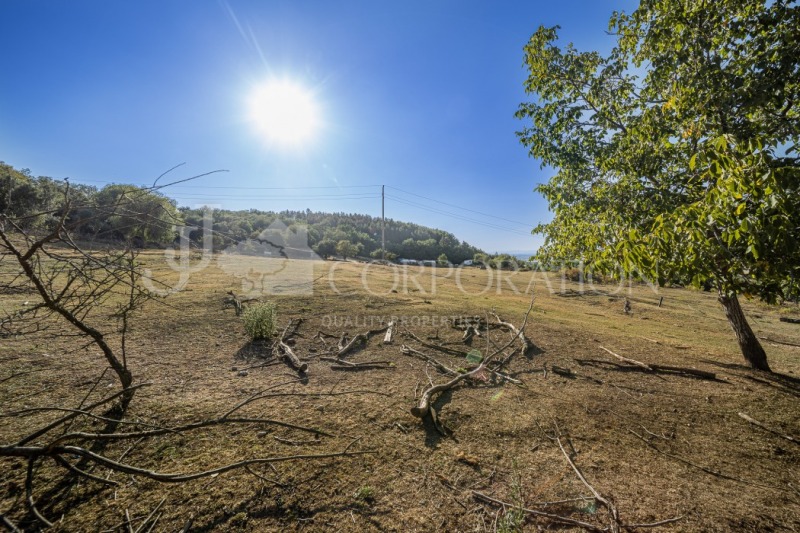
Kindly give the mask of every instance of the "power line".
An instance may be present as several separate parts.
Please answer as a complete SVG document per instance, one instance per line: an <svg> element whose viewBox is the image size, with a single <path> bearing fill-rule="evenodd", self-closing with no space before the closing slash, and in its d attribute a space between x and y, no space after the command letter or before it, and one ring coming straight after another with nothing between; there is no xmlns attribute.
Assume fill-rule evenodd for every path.
<svg viewBox="0 0 800 533"><path fill-rule="evenodd" d="M370 191L358 192L353 189L377 189L382 185L364 185L295 186L281 187L256 187L228 185L224 186L180 185L169 187L171 189L189 189L193 191L182 194L178 192L169 195L169 197L178 200L192 200L203 201L216 199L237 200L242 201L246 200L262 202L299 201L329 201L372 200L383 197L380 191ZM529 232L488 221L484 221L393 195L384 195L388 199L398 203L474 224L518 235L529 236ZM403 194L489 218L529 228L533 227L533 224L518 221L453 204L401 189L387 184L385 187ZM330 193L258 196L238 194L204 194L197 189L221 189L235 191L290 191L341 190L341 194ZM115 184L119 182L99 180L79 180L90 183Z"/></svg>
<svg viewBox="0 0 800 533"><path fill-rule="evenodd" d="M341 185L319 186L304 186L282 187L256 187L231 185L221 186L189 185L176 185L168 188L171 189L221 189L244 190L300 190L323 189L347 189L378 188L382 185ZM128 184L117 181L99 180L77 179L74 182L87 183L112 184ZM139 187L147 187L143 185L133 185Z"/></svg>
<svg viewBox="0 0 800 533"><path fill-rule="evenodd" d="M446 211L434 208L389 195L386 195L387 198L396 202L414 207L460 220L507 232L519 235L530 236L530 233L524 232L517 229L501 226L488 222L481 221Z"/></svg>
<svg viewBox="0 0 800 533"><path fill-rule="evenodd" d="M467 208L458 205L445 202L407 191L391 186L385 186L397 191L437 203L445 205L477 214L520 225L531 229L535 224L526 223L509 219Z"/></svg>
<svg viewBox="0 0 800 533"><path fill-rule="evenodd" d="M381 194L366 194L318 195L266 196L213 194L190 193L184 194L174 194L169 196L173 198L216 198L239 199L266 200L305 200L328 199L339 199L343 200L352 199L370 199L379 198Z"/></svg>

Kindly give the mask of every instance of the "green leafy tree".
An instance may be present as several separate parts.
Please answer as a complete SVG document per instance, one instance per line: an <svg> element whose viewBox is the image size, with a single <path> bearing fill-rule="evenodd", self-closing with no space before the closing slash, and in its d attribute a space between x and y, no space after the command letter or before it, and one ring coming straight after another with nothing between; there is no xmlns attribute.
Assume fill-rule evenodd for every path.
<svg viewBox="0 0 800 533"><path fill-rule="evenodd" d="M787 0L719 0L712 5L674 0L644 0L632 14L614 14L609 26L618 43L608 55L557 46L557 28L539 27L525 48L525 60L530 72L524 88L534 99L521 105L516 115L528 123L518 137L543 166L557 169L555 176L536 189L548 200L554 218L534 229L546 237L538 259L553 261L581 259L594 268L609 269L615 264L661 283L675 280L715 288L747 362L755 369L769 370L766 354L744 317L737 295L742 294L773 302L797 297L800 268L800 160L792 155L797 147L800 95L798 31L800 8Z"/></svg>
<svg viewBox="0 0 800 533"><path fill-rule="evenodd" d="M330 239L325 238L318 242L317 244L313 246L313 250L322 258L327 258L336 254L336 249L337 243Z"/></svg>
<svg viewBox="0 0 800 533"><path fill-rule="evenodd" d="M10 217L21 217L41 210L42 204L36 181L26 170L19 171L0 161L0 214Z"/></svg>
<svg viewBox="0 0 800 533"><path fill-rule="evenodd" d="M356 257L362 250L364 246L360 243L353 243L347 240L340 240L336 245L336 252L345 260L349 257Z"/></svg>
<svg viewBox="0 0 800 533"><path fill-rule="evenodd" d="M152 241L160 243L171 242L175 237L175 225L181 221L174 202L158 193L142 188L131 185L115 185L107 185L95 195L96 208L102 213L106 213L105 217L108 224L108 230L114 236L128 240L139 238L145 241Z"/></svg>
<svg viewBox="0 0 800 533"><path fill-rule="evenodd" d="M441 266L445 266L449 263L448 258L446 254L445 253L441 253L437 258L437 263Z"/></svg>
<svg viewBox="0 0 800 533"><path fill-rule="evenodd" d="M383 248L377 248L369 254L372 258L376 259L380 259L384 258ZM392 261L397 258L397 254L387 251L385 254L385 259L388 261Z"/></svg>

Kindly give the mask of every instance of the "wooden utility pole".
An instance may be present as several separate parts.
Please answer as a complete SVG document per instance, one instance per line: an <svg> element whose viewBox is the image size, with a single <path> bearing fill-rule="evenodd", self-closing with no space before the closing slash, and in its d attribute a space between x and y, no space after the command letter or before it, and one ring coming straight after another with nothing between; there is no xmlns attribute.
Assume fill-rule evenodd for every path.
<svg viewBox="0 0 800 533"><path fill-rule="evenodd" d="M382 259L384 262L386 258L385 237L385 185L382 185L382 248L381 246L382 254Z"/></svg>

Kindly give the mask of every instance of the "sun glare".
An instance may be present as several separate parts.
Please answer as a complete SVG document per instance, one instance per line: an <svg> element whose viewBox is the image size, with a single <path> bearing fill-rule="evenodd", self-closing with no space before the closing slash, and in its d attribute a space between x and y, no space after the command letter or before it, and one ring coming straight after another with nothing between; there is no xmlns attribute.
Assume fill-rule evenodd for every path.
<svg viewBox="0 0 800 533"><path fill-rule="evenodd" d="M251 119L259 133L265 136L267 141L282 145L300 145L310 140L318 128L319 122L318 110L312 95L304 88L294 83L287 81L271 81L255 89L251 96L249 110Z"/></svg>

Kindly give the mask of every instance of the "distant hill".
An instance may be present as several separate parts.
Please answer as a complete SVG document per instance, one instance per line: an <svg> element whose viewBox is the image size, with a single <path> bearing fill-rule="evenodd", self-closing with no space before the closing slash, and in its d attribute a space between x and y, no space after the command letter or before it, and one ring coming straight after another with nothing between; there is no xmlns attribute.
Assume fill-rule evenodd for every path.
<svg viewBox="0 0 800 533"><path fill-rule="evenodd" d="M177 238L177 225L191 226L188 237L201 246L203 239L204 209L178 208L175 201L157 191L132 185L112 184L99 189L90 185L70 184L70 203L65 218L80 238L127 241L142 245L146 243L169 245ZM236 211L216 209L210 212L213 223L212 244L217 252L232 247L247 252L249 242L258 243L259 236L276 221L281 221L287 243L302 236L304 249L311 248L322 257L340 254L346 249L346 256L381 257L381 219L367 215L337 212L240 210ZM46 177L35 177L26 169L18 170L0 161L0 212L34 232L48 228L54 218L63 215L66 182ZM386 259L446 260L452 263L460 263L482 251L445 231L407 222L386 219Z"/></svg>
<svg viewBox="0 0 800 533"><path fill-rule="evenodd" d="M369 256L377 258L381 256L381 219L368 215L338 212L333 213L310 211L274 211L244 210L236 211L215 209L212 213L214 236L214 248L220 250L247 239L256 239L278 219L295 235L300 227L304 225L309 247L323 257L335 255L337 243L347 241L361 248L356 255L365 257ZM437 260L443 253L451 263L460 263L483 251L463 241L459 241L452 233L408 222L399 221L387 218L385 232L387 259L404 258L422 260ZM189 235L199 243L202 238L203 209L179 208L180 213L187 224L198 228Z"/></svg>

